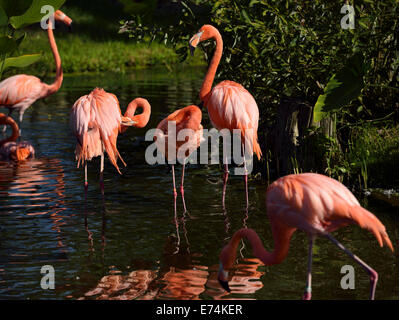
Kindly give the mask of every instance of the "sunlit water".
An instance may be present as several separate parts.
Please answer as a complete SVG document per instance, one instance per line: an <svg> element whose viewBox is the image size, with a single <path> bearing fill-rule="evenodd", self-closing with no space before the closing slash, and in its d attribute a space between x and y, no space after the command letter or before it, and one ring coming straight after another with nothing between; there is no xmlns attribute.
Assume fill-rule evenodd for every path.
<svg viewBox="0 0 399 320"><path fill-rule="evenodd" d="M146 129L155 127L160 120L177 108L198 102L197 94L201 83L202 70L189 69L174 73L158 70L137 71L127 75L114 74L84 75L65 78L62 88L57 94L37 103L26 112L23 124L23 139L31 142L36 150L36 159L19 165L0 163L0 299L37 299L41 298L80 299L299 299L304 291L307 257L307 238L303 232L295 232L288 257L281 265L266 267L253 256L247 243L242 243L231 283L232 293L228 295L217 283L218 256L222 247L237 229L247 225L257 231L268 249L273 248L270 226L266 215L264 202L266 184L259 181L249 181L250 208L246 214L243 182L241 177L230 177L226 196L226 211L221 207L222 171L218 165L188 166L185 182L185 196L189 215L184 215L180 195L178 199L178 222L174 218L171 174L165 165L147 165L144 156L145 149L150 143L143 139ZM94 86L101 86L117 95L124 111L129 101L138 96L146 97L152 105L151 121L145 129L131 129L119 136L118 148L127 165L120 176L109 162L105 162L105 199L103 203L99 187L99 158L89 163L89 187L87 203L84 198L83 169L77 169L74 154L75 139L69 128L69 109L77 98L88 93ZM314 248L313 299L368 299L369 277L356 264L356 290L343 290L340 286L342 265L354 264L328 240L319 238ZM399 299L399 260L387 248L380 248L371 234L357 227L348 227L335 233L337 238L377 270L380 276L377 292L378 299ZM393 243L398 248L399 232L399 211L380 202L363 198L363 204L376 214L386 226ZM43 290L40 285L41 269L45 264L55 267L55 290ZM208 118L204 113L204 128L211 128ZM180 167L176 172L179 181Z"/></svg>

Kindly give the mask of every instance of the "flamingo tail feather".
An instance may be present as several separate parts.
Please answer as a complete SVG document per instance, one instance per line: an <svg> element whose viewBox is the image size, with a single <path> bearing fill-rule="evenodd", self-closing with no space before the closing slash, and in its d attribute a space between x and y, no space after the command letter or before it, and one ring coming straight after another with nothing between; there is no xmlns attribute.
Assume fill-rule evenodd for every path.
<svg viewBox="0 0 399 320"><path fill-rule="evenodd" d="M394 249L392 243L387 233L384 225L380 221L380 220L367 210L360 206L357 206L352 209L350 213L351 217L360 227L368 230L373 233L379 243L380 246L387 245L393 253Z"/></svg>

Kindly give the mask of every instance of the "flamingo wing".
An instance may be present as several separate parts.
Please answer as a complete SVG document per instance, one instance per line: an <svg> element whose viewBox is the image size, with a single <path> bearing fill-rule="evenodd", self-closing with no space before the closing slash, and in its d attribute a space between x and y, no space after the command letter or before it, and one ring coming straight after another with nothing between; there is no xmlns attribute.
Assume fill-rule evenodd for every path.
<svg viewBox="0 0 399 320"><path fill-rule="evenodd" d="M25 141L17 142L11 141L13 142L8 142L3 145L0 149L0 154L1 158L8 160L22 161L27 159L29 158L33 158L35 154L35 150L31 144Z"/></svg>
<svg viewBox="0 0 399 320"><path fill-rule="evenodd" d="M182 158L188 157L194 150L198 148L203 139L203 128L201 124L202 116L202 112L197 106L191 105L175 111L166 118L164 119L158 124L157 129L161 130L163 134L156 136L156 144L159 151L166 156L169 161L173 161L180 147L184 145L185 153ZM175 135L169 132L169 122L176 122L176 131ZM170 136L175 136L176 140L172 141L168 141ZM192 130L191 132L187 131L182 133L179 137L180 132L186 129ZM185 134L191 134L188 136ZM185 138L185 140L181 139Z"/></svg>
<svg viewBox="0 0 399 320"><path fill-rule="evenodd" d="M255 152L260 160L261 154L261 150L257 140L257 134L259 118L259 110L255 100L251 94L241 85L232 81L223 81L214 87L206 103L212 124L219 130L225 129L232 130L237 129L241 130L241 135L247 146L251 148L250 153Z"/></svg>
<svg viewBox="0 0 399 320"><path fill-rule="evenodd" d="M118 157L123 161L117 149L116 144L118 133L121 123L121 113L118 100L115 95L106 92L102 89L96 88L88 95L83 96L77 100L71 110L70 117L70 125L74 134L78 140L76 151L76 155L78 163L90 160L94 157L101 155L103 152L103 146L109 157L111 162L120 173L117 163Z"/></svg>
<svg viewBox="0 0 399 320"><path fill-rule="evenodd" d="M372 213L361 207L358 201L352 193L342 184L336 180L323 175L312 173L305 173L303 174L289 175L279 179L269 186L267 193L267 208L269 217L273 220L277 218L289 226L301 229L309 233L319 233L323 234L334 231L340 227L353 223L372 232L375 236L381 246L385 243L393 251L392 244L387 234L384 226Z"/></svg>
<svg viewBox="0 0 399 320"><path fill-rule="evenodd" d="M23 109L23 111L36 101L36 100L42 96L43 90L43 84L38 77L23 74L10 77L4 80L0 84L0 105L6 107L11 107L17 109Z"/></svg>

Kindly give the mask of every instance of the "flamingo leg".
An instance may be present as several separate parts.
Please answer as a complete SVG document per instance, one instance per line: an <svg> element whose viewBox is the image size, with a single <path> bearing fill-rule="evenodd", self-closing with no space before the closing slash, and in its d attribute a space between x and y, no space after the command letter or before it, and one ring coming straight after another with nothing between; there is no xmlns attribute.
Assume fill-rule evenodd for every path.
<svg viewBox="0 0 399 320"><path fill-rule="evenodd" d="M364 269L366 270L370 277L370 300L374 300L375 296L375 293L378 280L378 273L358 257L351 252L351 251L346 248L330 234L327 234L326 237L330 239L336 246L342 250L347 254Z"/></svg>
<svg viewBox="0 0 399 320"><path fill-rule="evenodd" d="M250 207L249 206L248 188L248 174L246 166L245 151L244 152L243 156L244 158L244 178L245 186L246 202L246 208Z"/></svg>
<svg viewBox="0 0 399 320"><path fill-rule="evenodd" d="M104 162L104 151L101 155L100 173L100 187L102 196L104 196L104 183L103 178Z"/></svg>
<svg viewBox="0 0 399 320"><path fill-rule="evenodd" d="M181 194L182 198L183 205L184 209L184 213L188 212L187 211L185 202L184 193L184 179L185 167L185 163L184 161L182 168L181 184L180 189Z"/></svg>
<svg viewBox="0 0 399 320"><path fill-rule="evenodd" d="M19 122L18 120L19 124L18 122L19 128L19 139L21 138L22 130L21 128L22 124L22 123L24 112L20 112L19 115Z"/></svg>
<svg viewBox="0 0 399 320"><path fill-rule="evenodd" d="M228 178L229 173L228 168L227 155L225 159L224 169L223 182L223 186L222 201L223 209L225 209L225 197L227 184Z"/></svg>
<svg viewBox="0 0 399 320"><path fill-rule="evenodd" d="M173 187L174 201L174 205L175 219L177 216L177 209L176 204L177 194L175 182L175 173L174 166L172 163L172 171Z"/></svg>
<svg viewBox="0 0 399 320"><path fill-rule="evenodd" d="M315 237L312 235L310 235L309 238L309 243L308 260L308 264L307 275L306 286L305 291L302 298L304 300L310 300L311 298L311 294L312 288L311 290L312 272L312 266L313 246Z"/></svg>
<svg viewBox="0 0 399 320"><path fill-rule="evenodd" d="M85 200L87 200L88 183L87 172L87 162L85 162L85 170L84 168L85 174L84 188L85 192Z"/></svg>

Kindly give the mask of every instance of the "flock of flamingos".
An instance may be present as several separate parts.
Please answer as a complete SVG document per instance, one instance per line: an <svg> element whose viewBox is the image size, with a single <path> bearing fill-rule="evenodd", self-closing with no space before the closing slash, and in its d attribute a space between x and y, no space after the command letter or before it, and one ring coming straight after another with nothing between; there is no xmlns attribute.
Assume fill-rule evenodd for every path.
<svg viewBox="0 0 399 320"><path fill-rule="evenodd" d="M307 300L311 298L312 249L316 235L325 236L364 268L370 276L370 298L374 299L378 273L347 249L331 235L332 231L349 224L355 224L372 232L381 246L386 245L393 251L393 247L383 224L371 213L362 207L352 193L342 183L323 175L312 173L286 175L273 183L267 189L266 195L267 213L271 223L274 241L274 250L270 252L266 251L259 237L252 229L244 228L235 232L230 241L221 252L218 279L223 288L230 292L228 284L228 270L233 267L239 242L242 238L246 238L252 245L254 255L266 265L280 264L288 254L290 239L296 229L304 230L309 237L309 248L306 287L302 298ZM85 164L85 188L87 192L87 162L96 156L101 156L100 179L101 192L104 192L103 178L104 160L105 151L111 162L120 173L117 163L118 158L125 164L117 149L117 136L129 127L144 128L150 119L151 109L147 99L137 98L131 101L122 117L117 96L96 87L92 92L79 98L72 107L70 114L71 129L77 140L75 153L78 164ZM189 41L191 52L201 42L212 38L216 43L216 48L199 93L200 100L208 111L212 124L216 129L241 130L243 139L250 144L253 152L260 159L262 154L257 139L259 113L257 105L251 94L241 85L232 81L223 81L212 88L213 81L222 55L223 47L222 37L217 29L210 25L204 25ZM24 111L38 99L46 97L57 92L63 82L63 73L50 18L48 32L49 41L56 65L56 75L54 83L49 85L42 82L37 77L23 74L10 77L0 82L0 106L10 109L8 115L0 114L0 124L11 126L12 135L0 141L0 157L6 161L19 161L28 159L34 156L34 147L25 141L20 141L20 126L22 122ZM197 149L201 142L203 128L201 124L202 114L201 109L193 104L174 112L159 123L158 128L165 134L156 141L160 149L167 155L161 147L168 139L168 122L175 121L177 130L190 129L195 132L192 143ZM70 26L73 21L59 10L54 13L54 19ZM229 172L226 160L223 181L223 205ZM173 188L175 207L177 197L174 168L172 164ZM184 206L184 161L180 189ZM19 125L11 118L11 114L15 109L19 114ZM248 202L247 174L244 175L247 206ZM179 142L175 141L175 152L180 147ZM140 114L135 115L137 108L143 109ZM244 133L248 129L252 129L250 136Z"/></svg>

